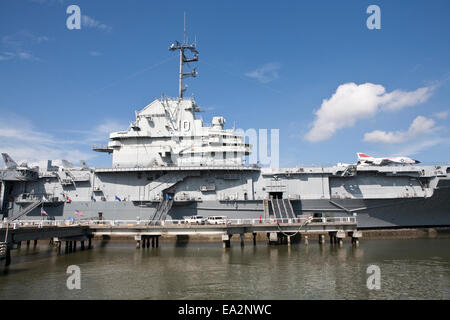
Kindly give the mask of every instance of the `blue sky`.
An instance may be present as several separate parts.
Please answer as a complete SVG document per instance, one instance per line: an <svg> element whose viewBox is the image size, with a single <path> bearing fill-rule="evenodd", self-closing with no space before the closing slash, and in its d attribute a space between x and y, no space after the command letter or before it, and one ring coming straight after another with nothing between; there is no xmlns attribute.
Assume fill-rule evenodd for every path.
<svg viewBox="0 0 450 320"><path fill-rule="evenodd" d="M93 144L107 144L108 132L126 129L134 114L160 95L176 96L178 64L176 54L167 50L171 42L182 38L183 12L187 14L188 37L197 39L200 61L197 65L199 77L185 81L189 86L186 96L194 95L197 102L205 111L199 115L208 123L214 115L223 115L227 120L227 127L254 128L280 129L280 166L285 167L300 165L327 165L339 162L354 163L357 151L376 156L406 155L427 163L450 163L449 127L450 111L450 1L216 1L118 1L2 0L0 4L0 151L9 153L17 160L40 160L48 158L67 158L73 161L84 159L94 166L110 166L111 156L90 151ZM72 4L78 5L84 18L81 30L68 30L66 8ZM368 30L366 8L373 3L381 8L381 30Z"/></svg>

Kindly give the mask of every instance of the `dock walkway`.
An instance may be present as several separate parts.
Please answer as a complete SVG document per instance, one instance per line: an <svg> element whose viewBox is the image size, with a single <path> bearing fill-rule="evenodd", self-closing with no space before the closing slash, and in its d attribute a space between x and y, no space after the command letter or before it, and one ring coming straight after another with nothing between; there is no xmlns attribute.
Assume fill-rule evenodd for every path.
<svg viewBox="0 0 450 320"><path fill-rule="evenodd" d="M328 233L332 242L342 241L346 233L352 238L352 242L357 241L361 235L357 230L357 220L353 217L341 217L313 218L309 216L300 216L296 218L270 219L228 219L219 224L193 224L187 223L183 220L94 220L84 219L75 221L59 220L18 220L0 223L0 240L3 240L0 258L6 259L6 265L10 264L10 250L19 247L22 241L26 241L28 246L31 240L36 244L38 240L50 239L60 248L62 240L66 242L66 252L76 248L77 241L81 242L81 248L84 249L84 241L88 239L90 248L92 236L134 236L138 247L149 246L151 238L153 247L158 245L159 237L167 235L185 236L190 235L221 235L224 247L230 247L230 238L234 235L240 235L242 246L244 242L244 236L249 233L253 234L254 244L258 233L266 233L269 239L269 244L282 243L285 238L289 244L291 237L300 234L304 237L307 244L307 234L319 234L319 242L324 244L324 235Z"/></svg>

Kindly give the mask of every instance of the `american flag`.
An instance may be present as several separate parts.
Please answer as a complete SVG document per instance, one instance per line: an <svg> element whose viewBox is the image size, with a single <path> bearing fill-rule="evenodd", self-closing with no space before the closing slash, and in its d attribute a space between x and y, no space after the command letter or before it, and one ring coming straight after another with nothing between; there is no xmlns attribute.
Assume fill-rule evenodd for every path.
<svg viewBox="0 0 450 320"><path fill-rule="evenodd" d="M78 210L75 210L75 214L81 216L83 216L83 212Z"/></svg>
<svg viewBox="0 0 450 320"><path fill-rule="evenodd" d="M47 212L42 208L41 209L41 215L45 215L48 216Z"/></svg>

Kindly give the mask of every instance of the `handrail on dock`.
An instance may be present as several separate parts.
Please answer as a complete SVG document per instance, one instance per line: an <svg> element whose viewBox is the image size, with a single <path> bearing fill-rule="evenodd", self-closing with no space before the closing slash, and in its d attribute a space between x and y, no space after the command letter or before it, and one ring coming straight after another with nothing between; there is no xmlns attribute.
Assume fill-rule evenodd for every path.
<svg viewBox="0 0 450 320"><path fill-rule="evenodd" d="M216 224L212 224L205 222L204 224L188 223L184 219L166 220L158 220L154 221L150 220L95 220L82 219L78 220L17 220L7 222L3 220L0 224L0 228L8 228L16 229L24 227L52 227L85 226L153 226L196 225L206 225L210 226ZM355 217L322 217L314 218L310 216L301 216L297 218L288 218L276 219L272 218L260 219L227 219L216 225L230 225L235 226L244 225L273 224L271 225L284 224L303 224L309 220L309 223L345 223L356 224L357 222Z"/></svg>

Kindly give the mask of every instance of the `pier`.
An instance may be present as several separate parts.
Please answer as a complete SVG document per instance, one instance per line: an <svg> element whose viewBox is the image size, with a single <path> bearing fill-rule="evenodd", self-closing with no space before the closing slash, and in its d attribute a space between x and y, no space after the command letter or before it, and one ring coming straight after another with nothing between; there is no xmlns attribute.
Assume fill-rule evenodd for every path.
<svg viewBox="0 0 450 320"><path fill-rule="evenodd" d="M181 220L80 220L76 221L56 220L26 220L10 222L3 222L0 226L0 239L4 240L0 245L0 258L5 259L5 265L9 265L11 261L10 251L20 246L25 241L28 247L33 240L35 246L38 240L49 240L59 251L63 242L65 242L65 253L75 252L79 241L81 250L85 250L85 241L88 241L88 248L91 248L91 239L95 236L109 237L114 236L124 236L132 238L136 241L136 248L159 248L159 238L170 235L180 236L201 235L218 235L222 237L223 248L230 248L232 236L240 237L240 245L244 247L244 239L246 234L251 234L253 238L253 245L256 245L256 236L261 233L267 236L269 245L291 244L291 238L304 238L304 244L308 245L308 235L319 235L319 244L325 244L325 235L329 236L331 244L342 244L347 234L351 238L354 245L358 245L361 234L357 229L357 223L355 217L326 217L314 218L310 216L300 216L296 218L282 219L228 219L219 224L191 224Z"/></svg>
<svg viewBox="0 0 450 320"><path fill-rule="evenodd" d="M14 223L5 223L0 224L0 238L3 242L0 242L0 259L5 260L5 267L11 263L11 250L16 249L21 247L24 241L29 248L31 240L36 247L38 240L47 240L59 250L61 249L61 243L65 241L65 252L68 253L76 250L77 241L80 242L81 249L84 249L84 241L88 241L88 247L91 246L92 235L89 230L89 226L81 225L72 225L66 223L55 223L58 221L50 221L42 220L38 222L36 221L14 221Z"/></svg>

